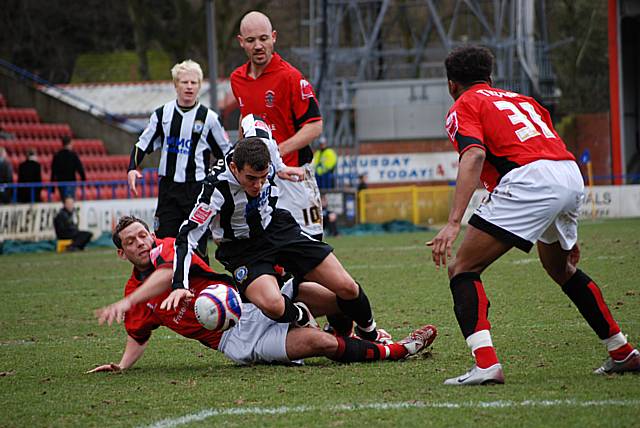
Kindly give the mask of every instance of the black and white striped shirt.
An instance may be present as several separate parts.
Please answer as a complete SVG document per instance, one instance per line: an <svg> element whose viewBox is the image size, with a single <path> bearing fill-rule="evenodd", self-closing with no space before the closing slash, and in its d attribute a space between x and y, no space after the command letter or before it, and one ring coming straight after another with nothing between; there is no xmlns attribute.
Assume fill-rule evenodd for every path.
<svg viewBox="0 0 640 428"><path fill-rule="evenodd" d="M274 184L275 168L271 165L269 171L269 175L258 196L254 197L248 196L228 167L232 157L233 151L223 159L219 160L203 183L203 187L195 206L188 218L182 225L175 241L174 275L173 280L174 288L180 287L189 288L188 281L188 275L193 250L197 247L199 241L209 227L212 231L213 239L217 241L222 245L226 242L252 238L262 234L271 222L278 198L278 187Z"/></svg>
<svg viewBox="0 0 640 428"><path fill-rule="evenodd" d="M159 167L159 175L170 178L175 182L198 182L204 180L209 170L210 159L212 154L215 158L220 159L230 150L231 146L228 137L215 112L198 103L191 110L184 112L179 108L175 99L155 110L150 117L149 123L137 142L135 147L145 153L150 153L161 148L161 157ZM136 159L134 168L142 157L132 153L132 159Z"/></svg>

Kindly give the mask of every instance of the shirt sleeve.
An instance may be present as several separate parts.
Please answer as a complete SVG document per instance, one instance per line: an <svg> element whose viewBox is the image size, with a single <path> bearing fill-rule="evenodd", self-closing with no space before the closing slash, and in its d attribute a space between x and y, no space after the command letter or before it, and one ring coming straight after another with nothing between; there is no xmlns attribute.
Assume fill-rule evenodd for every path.
<svg viewBox="0 0 640 428"><path fill-rule="evenodd" d="M245 138L250 137L260 137L270 151L270 158L276 172L281 170L286 167L286 166L280 154L277 144L273 138L270 127L258 116L250 114L243 118L241 125L243 135Z"/></svg>
<svg viewBox="0 0 640 428"><path fill-rule="evenodd" d="M125 315L124 325L128 334L141 345L147 342L151 336L153 330L158 328L161 325L156 321L151 309L146 306L145 303L134 305Z"/></svg>
<svg viewBox="0 0 640 428"><path fill-rule="evenodd" d="M162 135L162 118L163 106L152 113L150 117L149 122L136 143L136 146L146 153L150 153L160 147L160 144L155 145L155 141Z"/></svg>
<svg viewBox="0 0 640 428"><path fill-rule="evenodd" d="M205 179L202 194L191 212L187 220L182 223L175 241L175 254L173 266L174 271L172 287L174 290L180 288L189 289L189 272L193 255L193 251L197 246L199 241L206 232L212 220L218 212L224 201L222 194L216 189L213 183Z"/></svg>
<svg viewBox="0 0 640 428"><path fill-rule="evenodd" d="M308 123L320 120L322 119L313 88L309 82L299 73L292 73L290 84L292 108L293 112L295 129L298 130Z"/></svg>
<svg viewBox="0 0 640 428"><path fill-rule="evenodd" d="M482 124L478 110L469 104L464 102L460 102L451 109L446 120L446 129L450 140L460 155L461 155L467 150L472 147L478 147L485 150Z"/></svg>
<svg viewBox="0 0 640 428"><path fill-rule="evenodd" d="M215 158L220 159L224 157L228 153L231 148L231 144L226 131L220 121L220 117L213 111L209 110L207 118L210 124L206 139Z"/></svg>

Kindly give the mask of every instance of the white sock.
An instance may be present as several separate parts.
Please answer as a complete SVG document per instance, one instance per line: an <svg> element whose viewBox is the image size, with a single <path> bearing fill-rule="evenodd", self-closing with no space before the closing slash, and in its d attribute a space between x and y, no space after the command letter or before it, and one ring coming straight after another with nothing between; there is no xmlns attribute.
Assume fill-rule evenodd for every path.
<svg viewBox="0 0 640 428"><path fill-rule="evenodd" d="M615 350L627 344L627 337L620 332L606 339L602 340L603 344L607 347L607 351L610 352Z"/></svg>
<svg viewBox="0 0 640 428"><path fill-rule="evenodd" d="M493 347L491 336L489 330L481 330L469 336L466 340L467 344L471 350L473 357L476 349L486 347Z"/></svg>

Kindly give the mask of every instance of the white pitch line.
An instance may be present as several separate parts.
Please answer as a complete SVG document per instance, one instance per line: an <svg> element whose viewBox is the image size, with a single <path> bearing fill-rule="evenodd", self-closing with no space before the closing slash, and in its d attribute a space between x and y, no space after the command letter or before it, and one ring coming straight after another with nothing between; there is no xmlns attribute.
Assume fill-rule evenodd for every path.
<svg viewBox="0 0 640 428"><path fill-rule="evenodd" d="M640 400L586 400L567 399L563 400L536 400L514 401L509 400L489 401L443 402L423 402L419 401L382 403L349 404L322 406L297 406L265 407L213 408L205 409L200 412L176 418L164 419L146 427L153 428L171 428L194 422L202 421L211 417L220 416L271 415L312 412L337 412L371 410L380 410L442 408L449 409L472 408L495 408L499 409L506 408L529 407L580 407L603 406L640 406Z"/></svg>

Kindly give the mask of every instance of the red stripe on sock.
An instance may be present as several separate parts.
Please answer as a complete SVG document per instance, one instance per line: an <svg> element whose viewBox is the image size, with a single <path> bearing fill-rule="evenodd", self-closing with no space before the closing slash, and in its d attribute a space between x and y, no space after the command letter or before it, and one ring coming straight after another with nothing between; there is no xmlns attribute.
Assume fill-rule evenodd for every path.
<svg viewBox="0 0 640 428"><path fill-rule="evenodd" d="M478 298L478 305L477 322L475 327L474 332L477 332L483 330L491 330L491 325L487 318L488 308L489 303L483 285L481 281L473 281Z"/></svg>
<svg viewBox="0 0 640 428"><path fill-rule="evenodd" d="M587 286L593 295L596 300L599 309L609 326L609 333L608 337L618 334L621 330L616 322L613 318L607 305L605 302L600 289L592 280Z"/></svg>
<svg viewBox="0 0 640 428"><path fill-rule="evenodd" d="M391 344L387 345L383 348L388 348L390 352L387 358L391 360L399 360L405 358L408 353L407 349L403 345L396 343ZM385 359L385 351L381 349L381 359Z"/></svg>
<svg viewBox="0 0 640 428"><path fill-rule="evenodd" d="M633 350L633 347L628 343L614 350L609 352L609 354L614 360L621 361L626 359Z"/></svg>
<svg viewBox="0 0 640 428"><path fill-rule="evenodd" d="M484 369L490 367L495 364L499 362L494 347L487 346L479 348L474 351L474 356L476 361L476 365L480 368Z"/></svg>

